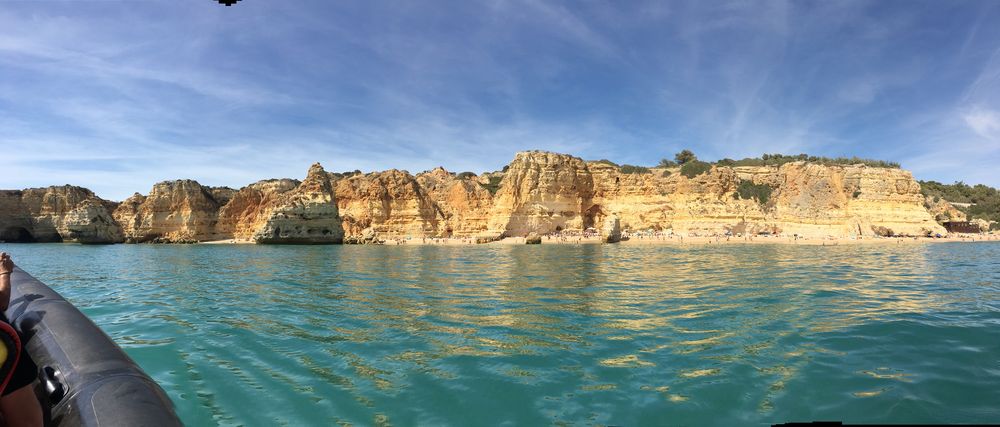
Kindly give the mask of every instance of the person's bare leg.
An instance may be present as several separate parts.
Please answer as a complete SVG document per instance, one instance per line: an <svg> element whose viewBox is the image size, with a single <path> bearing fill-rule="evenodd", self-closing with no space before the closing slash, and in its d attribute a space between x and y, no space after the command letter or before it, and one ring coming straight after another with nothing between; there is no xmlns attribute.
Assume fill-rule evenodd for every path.
<svg viewBox="0 0 1000 427"><path fill-rule="evenodd" d="M25 386L7 395L0 398L0 410L8 427L43 427L43 421L42 409L33 391L31 386Z"/></svg>

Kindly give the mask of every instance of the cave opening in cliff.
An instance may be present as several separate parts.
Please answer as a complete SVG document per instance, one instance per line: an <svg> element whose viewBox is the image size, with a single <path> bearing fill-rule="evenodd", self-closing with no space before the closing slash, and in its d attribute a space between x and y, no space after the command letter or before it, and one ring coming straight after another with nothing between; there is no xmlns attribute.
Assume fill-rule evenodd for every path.
<svg viewBox="0 0 1000 427"><path fill-rule="evenodd" d="M584 211L583 216L583 228L585 229L595 227L595 224L597 224L600 218L604 216L601 205L595 204L589 208Z"/></svg>
<svg viewBox="0 0 1000 427"><path fill-rule="evenodd" d="M36 241L33 235L26 229L22 227L6 227L0 234L0 241L14 243L32 243Z"/></svg>

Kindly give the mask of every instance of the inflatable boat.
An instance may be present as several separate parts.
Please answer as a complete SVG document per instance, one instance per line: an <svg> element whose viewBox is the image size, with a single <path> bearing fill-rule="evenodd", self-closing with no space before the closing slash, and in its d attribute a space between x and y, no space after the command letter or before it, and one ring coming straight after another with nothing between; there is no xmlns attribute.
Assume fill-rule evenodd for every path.
<svg viewBox="0 0 1000 427"><path fill-rule="evenodd" d="M50 288L17 267L11 277L11 302L5 313L11 324L21 335L20 342L39 368L38 381L34 383L35 391L43 408L46 426L108 427L113 426L181 426L180 422L167 395L119 346L79 310Z"/></svg>

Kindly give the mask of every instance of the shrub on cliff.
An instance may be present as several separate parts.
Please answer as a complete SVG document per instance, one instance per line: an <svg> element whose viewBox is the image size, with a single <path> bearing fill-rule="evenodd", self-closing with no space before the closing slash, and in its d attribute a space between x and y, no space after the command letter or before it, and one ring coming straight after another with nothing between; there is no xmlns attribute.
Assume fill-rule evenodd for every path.
<svg viewBox="0 0 1000 427"><path fill-rule="evenodd" d="M683 165L690 162L698 160L693 152L689 150L685 149L675 155L675 159L677 163Z"/></svg>
<svg viewBox="0 0 1000 427"><path fill-rule="evenodd" d="M646 167L624 164L619 169L620 172L626 174L643 174L650 173L650 169Z"/></svg>
<svg viewBox="0 0 1000 427"><path fill-rule="evenodd" d="M472 178L476 176L476 174L472 172L462 172L457 175L458 178L463 179L467 179Z"/></svg>
<svg viewBox="0 0 1000 427"><path fill-rule="evenodd" d="M490 192L491 195L495 195L499 189L501 181L502 181L502 177L496 176L490 176L488 184L481 184L486 190Z"/></svg>
<svg viewBox="0 0 1000 427"><path fill-rule="evenodd" d="M678 163L677 162L666 159L661 159L659 165L658 163L658 167L664 168L668 168L677 167Z"/></svg>
<svg viewBox="0 0 1000 427"><path fill-rule="evenodd" d="M708 171L711 169L712 165L708 163L697 160L693 160L683 164L681 167L680 173L686 177L692 178Z"/></svg>
<svg viewBox="0 0 1000 427"><path fill-rule="evenodd" d="M801 161L829 166L834 165L849 165L862 164L870 167L889 168L900 168L899 163L880 160L867 159L856 157L838 157L834 158L815 156L811 156L806 154L790 155L777 153L773 154L764 154L758 158L746 158L734 161L725 158L717 163L722 164L724 160L733 162L726 165L733 166L780 166L787 163Z"/></svg>
<svg viewBox="0 0 1000 427"><path fill-rule="evenodd" d="M736 193L740 199L755 199L762 205L766 205L774 189L766 184L755 184L750 180L741 180L737 188L737 192Z"/></svg>

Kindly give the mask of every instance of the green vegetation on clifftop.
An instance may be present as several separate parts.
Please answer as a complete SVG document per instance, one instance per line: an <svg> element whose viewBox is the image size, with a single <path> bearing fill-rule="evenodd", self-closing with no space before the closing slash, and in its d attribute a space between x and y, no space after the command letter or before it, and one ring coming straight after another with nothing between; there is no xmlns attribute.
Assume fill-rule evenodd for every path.
<svg viewBox="0 0 1000 427"><path fill-rule="evenodd" d="M921 191L925 196L933 197L935 201L942 199L952 203L971 204L967 206L956 206L956 208L964 213L971 219L982 219L988 221L997 221L991 225L991 229L1000 229L1000 192L995 188L980 184L970 186L960 181L950 185L934 181L920 181Z"/></svg>
<svg viewBox="0 0 1000 427"><path fill-rule="evenodd" d="M711 169L712 165L709 163L698 160L692 160L683 164L680 171L681 174L688 178L692 178L708 171Z"/></svg>
<svg viewBox="0 0 1000 427"><path fill-rule="evenodd" d="M799 161L830 166L833 165L851 165L862 164L870 167L891 168L900 169L899 163L887 161L868 159L856 157L839 157L833 158L817 156L812 156L805 154L792 155L776 154L765 154L757 158L745 158L741 160L723 159L716 163L723 166L780 166L787 163Z"/></svg>
<svg viewBox="0 0 1000 427"><path fill-rule="evenodd" d="M737 160L726 158L721 159L711 164L730 167L749 166L780 166L787 163L801 161L828 166L841 165L855 165L860 164L871 167L900 169L900 164L895 162L854 157L838 157L834 158L818 156L812 156L807 154L789 155L776 153L774 154L764 154L760 157ZM665 168L671 168L679 165L683 167L695 163L701 163L693 152L689 150L683 150L675 155L675 160L662 159L656 167ZM698 165L697 170L703 169L704 165Z"/></svg>

